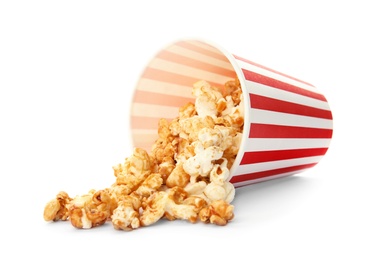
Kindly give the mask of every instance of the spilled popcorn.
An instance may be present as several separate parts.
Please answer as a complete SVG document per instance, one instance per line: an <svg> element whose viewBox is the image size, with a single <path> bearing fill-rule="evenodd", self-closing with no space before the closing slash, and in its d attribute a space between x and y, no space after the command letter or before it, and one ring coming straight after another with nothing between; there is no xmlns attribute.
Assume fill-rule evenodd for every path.
<svg viewBox="0 0 371 260"><path fill-rule="evenodd" d="M235 195L235 187L229 182L230 176L230 169L236 157L241 141L244 122L243 100L241 88L238 79L226 82L224 91L220 90L203 80L196 82L193 86L192 93L195 98L195 102L186 104L180 108L178 116L170 122L162 118L158 123L158 138L154 143L150 152L140 148L134 148L133 154L122 163L113 167L114 175L117 179L110 187L100 190L90 190L87 194L76 196L72 198L64 191L59 192L56 197L46 204L43 216L45 221L69 221L75 227L81 229L88 229L102 225L110 221L115 229L127 231L151 225L164 218L170 220L186 220L192 223L199 221L223 226L234 218L234 207L231 203Z"/></svg>

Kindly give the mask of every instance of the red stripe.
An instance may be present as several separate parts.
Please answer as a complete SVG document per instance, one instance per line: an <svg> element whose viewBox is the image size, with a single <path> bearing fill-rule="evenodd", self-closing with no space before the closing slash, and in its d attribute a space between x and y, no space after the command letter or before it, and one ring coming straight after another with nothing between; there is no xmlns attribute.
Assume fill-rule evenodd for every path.
<svg viewBox="0 0 371 260"><path fill-rule="evenodd" d="M158 129L158 125L160 118L144 117L140 116L131 116L131 120L130 122L131 126L130 126L132 130L139 129ZM166 120L170 121L174 118L166 118L165 114L163 118L168 119Z"/></svg>
<svg viewBox="0 0 371 260"><path fill-rule="evenodd" d="M241 182L258 179L272 176L287 173L301 170L305 169L310 168L316 165L318 163L313 163L309 164L294 166L269 170L265 171L257 172L235 176L232 177L230 181L232 183L236 183Z"/></svg>
<svg viewBox="0 0 371 260"><path fill-rule="evenodd" d="M246 80L248 80L268 86L297 94L305 96L323 101L327 102L326 98L321 94L304 89L291 84L274 79L245 69L242 69L243 72Z"/></svg>
<svg viewBox="0 0 371 260"><path fill-rule="evenodd" d="M320 156L325 154L328 148L307 148L303 149L298 149L280 150L258 151L249 152L245 152L241 161L240 164L241 165L259 163L266 162L284 160L300 158L316 156Z"/></svg>
<svg viewBox="0 0 371 260"><path fill-rule="evenodd" d="M252 138L331 138L333 130L331 129L312 128L308 127L288 126L277 125L267 124L252 123L250 126L250 130L249 137Z"/></svg>
<svg viewBox="0 0 371 260"><path fill-rule="evenodd" d="M266 70L283 76L294 80L305 84L309 86L314 87L313 85L309 83L293 77L274 70L269 68L256 63L241 57L237 56L238 55L233 55L236 59L240 60L255 66L258 67L262 68Z"/></svg>
<svg viewBox="0 0 371 260"><path fill-rule="evenodd" d="M293 114L314 117L328 119L332 119L331 111L312 107L298 104L290 102L280 100L253 94L250 94L251 107L254 108L266 110Z"/></svg>

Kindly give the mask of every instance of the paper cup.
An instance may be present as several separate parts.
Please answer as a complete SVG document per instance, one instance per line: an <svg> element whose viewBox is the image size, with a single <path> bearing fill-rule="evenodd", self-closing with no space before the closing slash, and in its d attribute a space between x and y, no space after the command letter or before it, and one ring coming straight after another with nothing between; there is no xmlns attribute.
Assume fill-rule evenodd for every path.
<svg viewBox="0 0 371 260"><path fill-rule="evenodd" d="M228 52L217 45L195 39L187 39L175 42L163 49L149 62L138 81L134 94L131 112L131 129L133 146L145 148L149 151L154 142L158 137L157 132L159 118L165 118L171 120L178 116L178 108L190 101L194 102L195 98L191 95L191 90L194 83L200 80L206 80L212 85L222 87L226 81L238 78L241 84L244 97L244 125L242 142L235 161L230 170L231 174L230 182L236 187L295 174L315 166L325 154L328 149L332 137L333 127L332 114L328 103L323 94L311 84L268 68Z"/></svg>

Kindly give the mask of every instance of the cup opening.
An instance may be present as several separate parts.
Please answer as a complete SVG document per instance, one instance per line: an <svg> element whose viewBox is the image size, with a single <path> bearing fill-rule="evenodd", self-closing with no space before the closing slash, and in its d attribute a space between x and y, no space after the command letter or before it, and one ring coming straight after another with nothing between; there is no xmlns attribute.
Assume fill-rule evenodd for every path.
<svg viewBox="0 0 371 260"><path fill-rule="evenodd" d="M191 92L194 83L200 80L205 80L214 86L219 87L223 93L225 82L238 78L241 84L245 106L245 122L243 132L247 132L246 113L249 101L248 96L245 92L244 82L242 73L232 55L220 47L202 40L194 39L187 39L174 42L158 52L147 65L138 81L134 92L131 110L131 122L132 146L146 149L149 153L153 144L158 137L158 122L162 117L170 121L178 116L179 108L189 102L196 101ZM230 170L232 178L234 169L243 156L243 152L240 148L235 161ZM245 133L241 142L244 143Z"/></svg>

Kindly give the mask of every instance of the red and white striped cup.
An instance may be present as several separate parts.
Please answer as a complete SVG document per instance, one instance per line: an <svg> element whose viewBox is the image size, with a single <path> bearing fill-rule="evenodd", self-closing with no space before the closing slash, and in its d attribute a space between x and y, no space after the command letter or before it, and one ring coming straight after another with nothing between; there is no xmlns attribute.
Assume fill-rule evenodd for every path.
<svg viewBox="0 0 371 260"><path fill-rule="evenodd" d="M190 101L194 102L194 98L191 93L191 89L194 83L200 80L206 80L212 85L222 87L226 81L238 78L241 84L244 97L244 116L245 120L241 145L235 161L231 169L231 177L230 182L236 187L294 174L301 172L316 165L325 154L328 149L332 137L333 127L332 114L326 99L314 86L308 83L260 65L248 60L232 54L220 47L200 40L189 39L176 41L163 49L149 62L138 81L134 94L131 112L131 129L133 145L150 150L151 146L157 138L158 122L160 118L166 118L170 120L178 116L178 108Z"/></svg>

